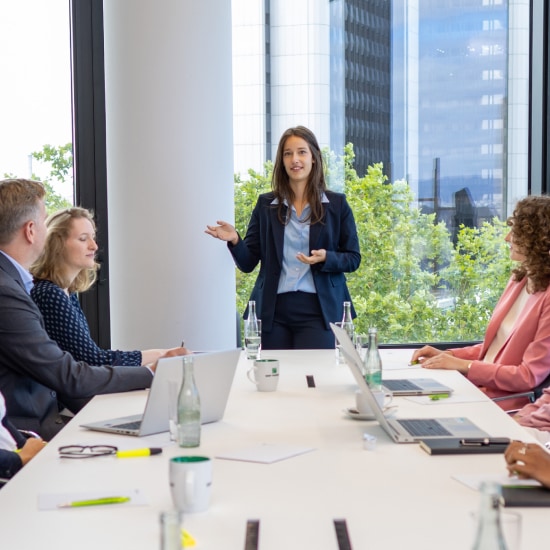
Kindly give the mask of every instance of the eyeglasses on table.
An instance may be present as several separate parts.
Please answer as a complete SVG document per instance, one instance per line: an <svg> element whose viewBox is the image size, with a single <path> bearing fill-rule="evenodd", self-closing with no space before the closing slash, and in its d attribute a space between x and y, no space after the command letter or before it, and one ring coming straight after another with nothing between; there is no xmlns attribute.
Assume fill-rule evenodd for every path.
<svg viewBox="0 0 550 550"><path fill-rule="evenodd" d="M66 445L58 448L60 458L89 458L101 456L113 455L118 451L118 447L109 445Z"/></svg>

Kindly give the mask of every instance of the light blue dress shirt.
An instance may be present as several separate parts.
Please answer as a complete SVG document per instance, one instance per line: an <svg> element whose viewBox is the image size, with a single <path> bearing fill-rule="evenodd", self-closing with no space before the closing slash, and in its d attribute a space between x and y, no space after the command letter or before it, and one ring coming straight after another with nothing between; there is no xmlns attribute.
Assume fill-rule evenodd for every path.
<svg viewBox="0 0 550 550"><path fill-rule="evenodd" d="M23 267L15 260L12 257L0 250L0 251L14 266L17 270L20 275L26 290L29 294L34 284L32 274L31 276L30 272Z"/></svg>
<svg viewBox="0 0 550 550"><path fill-rule="evenodd" d="M285 225L283 249L283 264L278 286L278 293L293 292L299 291L309 293L316 293L316 290L311 269L309 264L305 264L297 259L296 256L300 251L307 256L311 255L309 248L310 224L309 216L311 209L309 204L307 204L299 217L293 205L288 208L290 216L289 222ZM329 202L325 194L323 194L322 202ZM277 198L271 204L278 204ZM285 198L284 204L288 207L288 204Z"/></svg>

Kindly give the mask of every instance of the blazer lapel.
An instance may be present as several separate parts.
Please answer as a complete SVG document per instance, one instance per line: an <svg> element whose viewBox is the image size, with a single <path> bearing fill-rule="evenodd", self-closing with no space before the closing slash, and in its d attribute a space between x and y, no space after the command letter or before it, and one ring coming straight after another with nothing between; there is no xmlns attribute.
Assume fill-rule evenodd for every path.
<svg viewBox="0 0 550 550"><path fill-rule="evenodd" d="M283 259L284 233L285 226L279 222L278 216L278 212L277 208L270 207L268 210L268 214L270 218L271 225L275 249L278 262L282 267ZM286 213L286 209L284 212Z"/></svg>
<svg viewBox="0 0 550 550"><path fill-rule="evenodd" d="M527 282L526 277L520 284L516 285L506 297L502 297L500 302L497 305L489 322L484 340L485 344L481 352L481 356L485 356L484 355L494 338L503 320L513 305Z"/></svg>
<svg viewBox="0 0 550 550"><path fill-rule="evenodd" d="M328 217L327 211L330 207L330 203L323 203L323 216L322 223L316 223L310 226L310 234L309 239L310 249L309 253L311 253L311 250L315 250L321 248L319 245L323 234L326 229Z"/></svg>

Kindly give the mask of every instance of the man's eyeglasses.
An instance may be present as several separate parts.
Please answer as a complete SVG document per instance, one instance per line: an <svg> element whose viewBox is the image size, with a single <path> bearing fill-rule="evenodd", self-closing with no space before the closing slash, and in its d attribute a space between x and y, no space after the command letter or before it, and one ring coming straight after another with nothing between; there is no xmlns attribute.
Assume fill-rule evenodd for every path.
<svg viewBox="0 0 550 550"><path fill-rule="evenodd" d="M89 458L101 456L112 455L116 453L118 449L116 446L104 445L93 445L89 446L81 445L69 445L65 446L58 447L60 458Z"/></svg>

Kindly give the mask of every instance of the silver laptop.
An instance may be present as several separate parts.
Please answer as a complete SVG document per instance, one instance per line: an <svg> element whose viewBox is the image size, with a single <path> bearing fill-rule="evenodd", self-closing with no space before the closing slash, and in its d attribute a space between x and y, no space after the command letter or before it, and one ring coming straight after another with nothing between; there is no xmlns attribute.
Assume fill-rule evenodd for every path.
<svg viewBox="0 0 550 550"><path fill-rule="evenodd" d="M413 379L383 379L382 382L383 387L394 395L399 396L449 394L453 393L453 389L432 378L417 378Z"/></svg>
<svg viewBox="0 0 550 550"><path fill-rule="evenodd" d="M382 382L383 387L397 396L451 394L453 389L431 378L420 378L418 379L383 379Z"/></svg>
<svg viewBox="0 0 550 550"><path fill-rule="evenodd" d="M372 409L376 419L394 442L399 443L413 443L421 440L453 437L458 438L484 438L490 436L465 417L456 417L429 419L422 418L418 419L390 419L386 418L371 390L367 384L361 370L362 361L346 331L331 323L331 327L342 348L346 362L351 370L360 390L365 396L369 405Z"/></svg>
<svg viewBox="0 0 550 550"><path fill-rule="evenodd" d="M169 386L172 381L181 386L183 371L181 356L159 359L143 414L122 417L91 423L83 424L82 427L92 430L125 435L144 436L169 431ZM201 423L205 424L222 420L241 350L235 349L226 351L212 352L205 352L194 356L194 375L201 402Z"/></svg>

